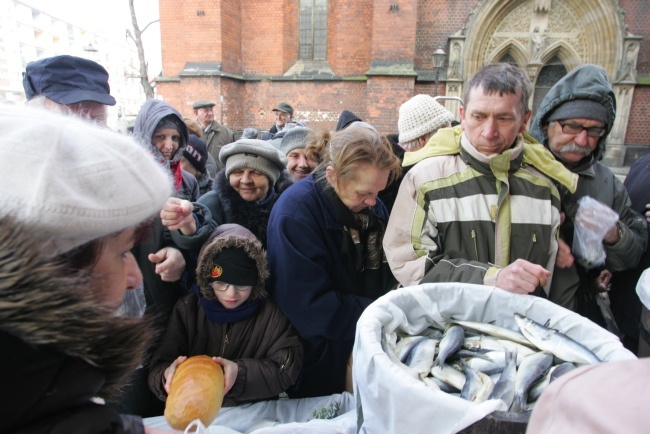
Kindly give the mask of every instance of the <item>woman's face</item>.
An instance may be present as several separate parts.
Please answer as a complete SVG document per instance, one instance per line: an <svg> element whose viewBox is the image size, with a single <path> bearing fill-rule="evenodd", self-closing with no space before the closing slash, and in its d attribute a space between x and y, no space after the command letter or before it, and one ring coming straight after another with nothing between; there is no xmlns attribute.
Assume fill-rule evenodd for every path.
<svg viewBox="0 0 650 434"><path fill-rule="evenodd" d="M305 148L297 148L290 151L287 155L287 170L294 180L298 181L308 176L314 170L317 165L316 161L306 158Z"/></svg>
<svg viewBox="0 0 650 434"><path fill-rule="evenodd" d="M114 236L109 236L105 238L98 260L91 269L92 276L101 284L102 290L102 298L105 304L116 309L121 305L126 290L134 289L142 285L142 275L134 257L130 250L133 248L135 239L135 228L130 228L125 230L118 235Z"/></svg>
<svg viewBox="0 0 650 434"><path fill-rule="evenodd" d="M233 169L228 178L230 184L244 200L252 202L259 202L263 200L267 197L270 187L270 181L268 177L261 172L248 168Z"/></svg>
<svg viewBox="0 0 650 434"><path fill-rule="evenodd" d="M378 193L386 187L390 173L390 169L379 169L369 164L361 164L355 171L355 177L348 180L341 180L337 187L336 180L336 176L333 166L328 166L326 170L326 178L335 191L337 195L341 200L353 213L357 213L366 208L375 205Z"/></svg>
<svg viewBox="0 0 650 434"><path fill-rule="evenodd" d="M180 145L180 134L178 130L174 128L159 128L154 131L152 138L152 142L157 149L162 153L165 159L170 160L173 158Z"/></svg>

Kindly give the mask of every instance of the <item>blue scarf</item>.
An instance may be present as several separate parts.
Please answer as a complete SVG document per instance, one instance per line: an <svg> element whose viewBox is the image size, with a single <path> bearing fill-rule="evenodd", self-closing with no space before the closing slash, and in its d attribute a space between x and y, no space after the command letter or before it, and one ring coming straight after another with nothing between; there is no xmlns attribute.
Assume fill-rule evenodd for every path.
<svg viewBox="0 0 650 434"><path fill-rule="evenodd" d="M206 299L200 292L198 285L192 285L192 290L198 297L206 317L213 323L234 323L248 318L256 314L259 308L260 300L248 300L236 308L232 309L226 309L219 301Z"/></svg>

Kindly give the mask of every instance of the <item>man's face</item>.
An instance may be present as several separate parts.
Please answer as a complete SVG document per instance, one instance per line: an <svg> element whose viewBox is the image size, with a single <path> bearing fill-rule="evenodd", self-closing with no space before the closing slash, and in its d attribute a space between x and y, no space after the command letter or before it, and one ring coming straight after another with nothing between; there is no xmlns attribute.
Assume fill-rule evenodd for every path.
<svg viewBox="0 0 650 434"><path fill-rule="evenodd" d="M551 152L569 168L573 167L585 157L591 154L596 148L601 136L597 135L598 129L606 127L601 121L583 118L577 118L558 121L551 121L547 127L548 146ZM589 128L595 128L595 130L588 131Z"/></svg>
<svg viewBox="0 0 650 434"><path fill-rule="evenodd" d="M214 121L214 106L204 107L194 110L196 116L199 121L204 128Z"/></svg>
<svg viewBox="0 0 650 434"><path fill-rule="evenodd" d="M278 129L279 129L283 128L286 124L288 122L292 119L292 115L288 114L290 113L283 112L279 110L275 110L274 112L275 118L275 124Z"/></svg>
<svg viewBox="0 0 650 434"><path fill-rule="evenodd" d="M515 95L506 93L500 96L497 91L489 95L485 94L483 88L479 86L471 90L466 106L460 106L461 124L471 144L481 153L488 156L501 153L512 146L518 134L526 130L526 124L531 114L530 110L525 116L522 111L520 92Z"/></svg>
<svg viewBox="0 0 650 434"><path fill-rule="evenodd" d="M71 104L64 105L45 98L44 103L46 109L63 113L70 112L77 115L83 119L97 124L106 127L107 123L108 114L106 105L92 101L83 101Z"/></svg>

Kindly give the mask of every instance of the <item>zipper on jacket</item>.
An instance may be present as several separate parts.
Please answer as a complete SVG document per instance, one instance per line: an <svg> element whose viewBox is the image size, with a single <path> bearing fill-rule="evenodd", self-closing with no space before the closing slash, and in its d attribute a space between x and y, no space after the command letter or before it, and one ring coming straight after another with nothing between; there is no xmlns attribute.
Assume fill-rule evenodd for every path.
<svg viewBox="0 0 650 434"><path fill-rule="evenodd" d="M475 253L475 260L478 261L479 261L478 254L477 242L477 238L475 229L472 228L471 231L471 235L473 242Z"/></svg>
<svg viewBox="0 0 650 434"><path fill-rule="evenodd" d="M225 347L229 344L228 331L228 325L226 325L223 339L222 340L221 356L223 357L225 353Z"/></svg>
<svg viewBox="0 0 650 434"><path fill-rule="evenodd" d="M292 353L293 353L291 349L287 349L287 354L282 364L279 369L279 372L283 372L286 366L290 364L292 357Z"/></svg>
<svg viewBox="0 0 650 434"><path fill-rule="evenodd" d="M530 261L532 253L536 243L537 243L536 233L533 233L532 236L530 247L526 258L529 262Z"/></svg>

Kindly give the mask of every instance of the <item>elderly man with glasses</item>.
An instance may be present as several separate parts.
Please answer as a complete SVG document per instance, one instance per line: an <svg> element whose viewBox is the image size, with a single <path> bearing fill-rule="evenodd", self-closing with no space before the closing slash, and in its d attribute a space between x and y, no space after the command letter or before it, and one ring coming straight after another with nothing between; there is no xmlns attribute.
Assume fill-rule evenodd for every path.
<svg viewBox="0 0 650 434"><path fill-rule="evenodd" d="M616 99L605 70L599 66L587 64L574 69L553 86L543 100L532 125L531 134L543 143L566 168L579 176L578 186L575 193L569 193L563 186L558 186L562 199L562 209L565 214L565 220L561 227L561 241L550 294L558 297L554 301L583 315L604 326L605 322L600 309L597 305L597 293L609 287L612 272L616 272L635 267L646 248L647 238L647 225L645 219L630 208L630 200L624 186L609 168L600 162L605 152L606 139L613 126L616 112ZM604 266L593 268L578 256L574 258L571 252L578 200L586 196L590 196L614 210L619 216L619 221L609 228L603 240L603 246L607 256ZM617 295L615 287L610 293L614 304Z"/></svg>

